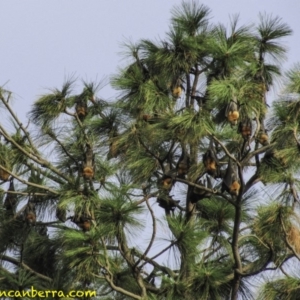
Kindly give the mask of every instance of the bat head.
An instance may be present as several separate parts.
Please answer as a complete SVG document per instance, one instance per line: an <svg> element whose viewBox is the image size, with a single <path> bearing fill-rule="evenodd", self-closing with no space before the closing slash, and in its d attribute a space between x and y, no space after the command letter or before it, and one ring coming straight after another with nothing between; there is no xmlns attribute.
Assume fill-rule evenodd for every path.
<svg viewBox="0 0 300 300"><path fill-rule="evenodd" d="M86 179L92 179L94 176L94 172L93 168L88 166L89 167L84 167L83 170L83 177Z"/></svg>
<svg viewBox="0 0 300 300"><path fill-rule="evenodd" d="M83 229L81 230L85 231L83 232L90 231L91 227L91 221L89 220L84 220L82 223L81 222L79 227Z"/></svg>
<svg viewBox="0 0 300 300"><path fill-rule="evenodd" d="M228 114L227 118L229 122L233 125L236 125L239 118L239 112L237 111L230 111Z"/></svg>
<svg viewBox="0 0 300 300"><path fill-rule="evenodd" d="M174 86L172 93L173 97L178 98L181 96L182 92L182 88L180 86L176 86L175 88Z"/></svg>
<svg viewBox="0 0 300 300"><path fill-rule="evenodd" d="M238 196L240 188L240 185L238 181L236 179L231 185L229 189L230 193L230 194Z"/></svg>
<svg viewBox="0 0 300 300"><path fill-rule="evenodd" d="M258 140L261 145L267 145L268 143L268 135L264 133L263 133L259 136Z"/></svg>
<svg viewBox="0 0 300 300"><path fill-rule="evenodd" d="M1 169L0 170L0 179L4 181L7 181L9 179L10 175L10 174L5 171Z"/></svg>
<svg viewBox="0 0 300 300"><path fill-rule="evenodd" d="M26 221L27 223L32 225L35 224L36 220L36 216L34 212L28 212L26 215Z"/></svg>

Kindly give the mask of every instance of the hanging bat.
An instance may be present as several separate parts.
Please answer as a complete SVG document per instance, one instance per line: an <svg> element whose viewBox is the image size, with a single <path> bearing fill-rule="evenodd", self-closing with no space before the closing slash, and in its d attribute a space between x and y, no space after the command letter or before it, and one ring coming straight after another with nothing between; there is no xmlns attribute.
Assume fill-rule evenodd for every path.
<svg viewBox="0 0 300 300"><path fill-rule="evenodd" d="M71 218L71 221L74 223L85 232L90 231L92 223L92 220L90 216L86 214L82 214L84 215L76 215Z"/></svg>
<svg viewBox="0 0 300 300"><path fill-rule="evenodd" d="M157 201L160 207L164 208L166 210L166 214L169 215L171 211L173 212L177 206L180 201L178 200L173 200L172 196L160 194L158 198L157 196Z"/></svg>
<svg viewBox="0 0 300 300"><path fill-rule="evenodd" d="M174 98L180 98L182 94L182 90L186 90L185 89L182 83L181 79L177 79L175 83L176 84L173 84L172 94Z"/></svg>
<svg viewBox="0 0 300 300"><path fill-rule="evenodd" d="M172 91L172 94L174 98L180 98L182 93L182 85L178 86L175 86Z"/></svg>
<svg viewBox="0 0 300 300"><path fill-rule="evenodd" d="M15 194L7 193L4 203L4 208L5 206L6 210L13 210L15 208L17 201L17 195ZM14 186L13 177L12 179L11 177L9 186L8 191L10 191L14 192L15 190Z"/></svg>
<svg viewBox="0 0 300 300"><path fill-rule="evenodd" d="M88 180L90 180L94 178L95 166L94 155L90 145L87 144L85 156L85 159L83 163L83 169L82 173L84 178Z"/></svg>
<svg viewBox="0 0 300 300"><path fill-rule="evenodd" d="M196 203L200 200L204 199L205 198L209 198L212 194L211 192L205 191L197 187L194 187L191 191L189 197L191 203ZM197 184L201 186L206 187L211 189L212 188L212 184L211 180L209 176L208 175L205 181L205 178L202 182L202 180L198 183Z"/></svg>
<svg viewBox="0 0 300 300"><path fill-rule="evenodd" d="M247 144L247 151L250 151L250 138L252 134L252 122L250 118L248 117L247 117L240 121L238 128L238 131L242 136L244 140L241 150L241 153L244 154L246 147Z"/></svg>
<svg viewBox="0 0 300 300"><path fill-rule="evenodd" d="M145 122L147 122L153 117L149 114L144 114L143 113L142 118Z"/></svg>
<svg viewBox="0 0 300 300"><path fill-rule="evenodd" d="M24 211L24 221L29 225L34 226L36 222L36 216L35 207L34 203L28 202Z"/></svg>
<svg viewBox="0 0 300 300"><path fill-rule="evenodd" d="M227 106L226 109L225 115L227 119L230 123L232 125L237 125L237 121L239 118L239 114L237 102L232 100Z"/></svg>
<svg viewBox="0 0 300 300"><path fill-rule="evenodd" d="M252 134L252 124L251 119L247 117L248 118L243 119L239 124L238 131L242 136L244 138L242 139L249 140Z"/></svg>
<svg viewBox="0 0 300 300"><path fill-rule="evenodd" d="M10 176L10 174L2 169L0 169L0 179L3 181L8 181Z"/></svg>
<svg viewBox="0 0 300 300"><path fill-rule="evenodd" d="M142 120L150 124L154 124L157 123L158 118L158 114L156 113L152 114L143 114L141 118L142 118Z"/></svg>
<svg viewBox="0 0 300 300"><path fill-rule="evenodd" d="M88 108L86 100L81 96L79 96L75 107L76 113L79 119L82 121L84 120L88 112Z"/></svg>
<svg viewBox="0 0 300 300"><path fill-rule="evenodd" d="M157 184L159 189L163 189L169 191L172 189L173 183L173 178L171 176L167 175L163 175L160 179L159 177Z"/></svg>
<svg viewBox="0 0 300 300"><path fill-rule="evenodd" d="M215 178L217 175L218 177L219 169L219 164L215 150L212 140L210 142L209 149L204 153L203 158L203 162L205 169L207 173Z"/></svg>
<svg viewBox="0 0 300 300"><path fill-rule="evenodd" d="M174 169L170 169L172 170L165 171L165 172L162 177L161 177L158 179L157 184L158 188L166 191L170 191L171 190L174 183L174 181L176 174L177 171Z"/></svg>
<svg viewBox="0 0 300 300"><path fill-rule="evenodd" d="M262 131L258 134L258 140L257 138L258 142L262 145L265 146L269 144L269 139L267 134L264 130Z"/></svg>
<svg viewBox="0 0 300 300"><path fill-rule="evenodd" d="M61 208L57 206L56 211L56 215L57 219L61 221L61 222L65 222L66 220L66 210Z"/></svg>
<svg viewBox="0 0 300 300"><path fill-rule="evenodd" d="M230 158L228 164L228 166L225 175L223 179L222 186L222 192L226 191L225 190L232 195L238 196L240 189L240 185L236 166L234 166Z"/></svg>
<svg viewBox="0 0 300 300"><path fill-rule="evenodd" d="M185 146L184 144L182 147L182 153L179 159L176 167L177 171L177 176L180 178L184 178L188 171L190 166L190 158Z"/></svg>

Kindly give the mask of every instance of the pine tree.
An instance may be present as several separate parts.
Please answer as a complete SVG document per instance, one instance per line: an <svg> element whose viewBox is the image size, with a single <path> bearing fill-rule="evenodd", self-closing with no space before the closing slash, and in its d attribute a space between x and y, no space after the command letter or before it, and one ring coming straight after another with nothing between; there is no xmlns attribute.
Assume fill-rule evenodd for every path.
<svg viewBox="0 0 300 300"><path fill-rule="evenodd" d="M0 92L2 108L13 122L9 129L0 122L0 178L3 184L0 231L1 247L0 289L21 291L33 287L43 290L97 290L97 299L217 300L222 299L298 299L300 273L290 268L289 261L297 264L300 257L299 187L300 148L299 125L300 66L296 65L286 76L286 88L278 100L267 104L268 93L282 74L282 63L286 53L282 40L293 32L280 18L263 14L257 26L240 26L237 15L232 17L229 28L211 22L210 8L193 2L185 2L173 9L170 28L165 39L157 42L143 40L125 46L129 64L110 79L118 94L116 101L109 102L97 97L100 84L83 82L80 94L73 91L75 80L66 81L60 89L53 89L35 102L28 116L28 127L21 123L11 107L12 93L2 88ZM259 289L253 286L253 279L261 283Z"/></svg>

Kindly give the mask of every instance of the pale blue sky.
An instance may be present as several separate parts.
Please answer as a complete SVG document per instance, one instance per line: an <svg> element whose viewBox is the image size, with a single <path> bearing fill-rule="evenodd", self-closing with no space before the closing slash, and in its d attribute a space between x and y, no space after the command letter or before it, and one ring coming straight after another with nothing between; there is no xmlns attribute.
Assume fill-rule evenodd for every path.
<svg viewBox="0 0 300 300"><path fill-rule="evenodd" d="M77 77L87 80L101 80L104 76L108 77L117 71L117 66L126 64L120 55L121 49L120 45L127 39L137 41L142 38L150 39L163 38L168 29L170 17L170 11L173 6L180 4L182 0L154 0L150 1L140 0L29 0L0 0L0 9L1 13L0 22L0 86L6 83L6 87L15 93L15 102L19 114L23 115L34 101L49 88L61 86L65 78L73 74ZM289 49L288 60L285 66L287 68L296 62L300 61L299 49L300 39L300 1L296 0L205 0L199 1L212 9L212 22L228 24L230 15L239 13L241 23L257 22L259 12L267 12L280 17L294 30L293 36L286 39L286 44ZM117 94L109 88L100 91L100 96L107 98L112 98Z"/></svg>
<svg viewBox="0 0 300 300"><path fill-rule="evenodd" d="M46 88L60 87L65 79L73 74L80 79L91 80L101 80L104 76L108 77L117 71L118 66L126 64L119 54L122 50L120 46L127 38L134 42L142 38L149 39L163 38L169 26L170 11L173 6L181 4L181 0L65 0L0 0L0 86L6 83L5 88L9 89L15 93L14 105L20 118L25 120L25 113L30 109L30 105L42 94L47 92ZM230 15L239 13L241 24L257 22L259 12L271 13L275 16L280 16L294 31L293 35L285 40L289 49L288 59L284 66L288 68L300 60L299 48L300 42L300 0L204 0L199 2L204 4L212 9L212 22L228 24ZM117 93L108 87L99 92L100 96L113 99ZM159 245L153 251L157 253L160 249Z"/></svg>

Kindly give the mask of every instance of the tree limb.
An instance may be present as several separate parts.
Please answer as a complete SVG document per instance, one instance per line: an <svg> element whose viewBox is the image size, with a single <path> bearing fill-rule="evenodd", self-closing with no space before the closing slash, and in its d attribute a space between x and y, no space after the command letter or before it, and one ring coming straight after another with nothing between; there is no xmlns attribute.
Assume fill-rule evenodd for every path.
<svg viewBox="0 0 300 300"><path fill-rule="evenodd" d="M135 264L136 267L140 262L142 260L146 257L154 242L154 241L156 234L156 222L155 218L154 213L150 205L149 204L147 196L146 198L146 204L150 212L152 220L152 227L153 227L151 239L148 245L148 246L145 251L140 258Z"/></svg>
<svg viewBox="0 0 300 300"><path fill-rule="evenodd" d="M0 259L4 260L13 264L17 266L21 266L22 267L26 270L27 270L33 274L34 274L38 277L49 282L52 282L53 280L51 278L37 272L32 269L27 265L26 264L6 255L0 255Z"/></svg>
<svg viewBox="0 0 300 300"><path fill-rule="evenodd" d="M11 138L10 136L0 124L0 129L6 140L8 141L16 147L25 155L29 158L31 159L42 166L43 166L49 169L58 175L63 178L68 182L71 183L71 180L63 174L60 171L50 164L50 162L39 157L40 158L38 158L30 153L29 153L22 147Z"/></svg>
<svg viewBox="0 0 300 300"><path fill-rule="evenodd" d="M24 184L35 187L46 190L47 191L53 194L57 195L60 194L56 191L47 187L31 182L25 180L21 178L17 175L8 170L3 166L0 163L0 169L1 169L8 173L19 181L23 183ZM33 192L32 194L34 194Z"/></svg>

